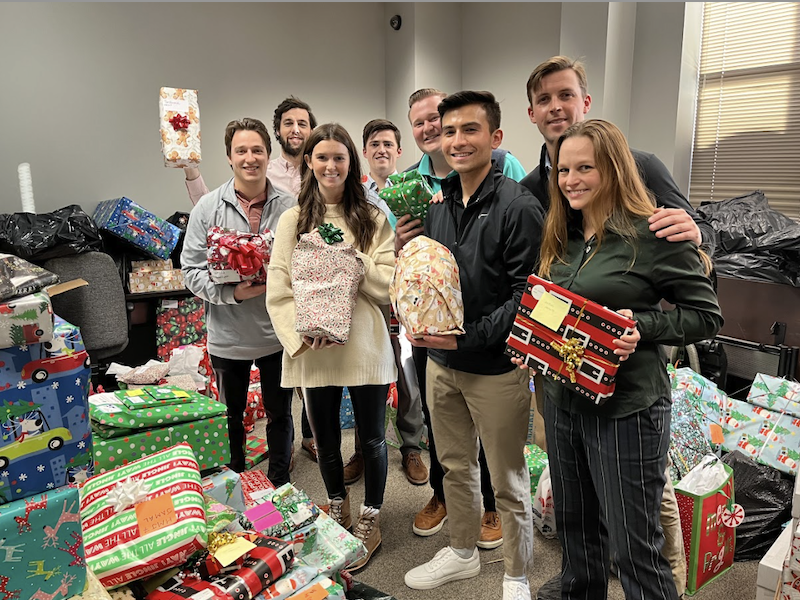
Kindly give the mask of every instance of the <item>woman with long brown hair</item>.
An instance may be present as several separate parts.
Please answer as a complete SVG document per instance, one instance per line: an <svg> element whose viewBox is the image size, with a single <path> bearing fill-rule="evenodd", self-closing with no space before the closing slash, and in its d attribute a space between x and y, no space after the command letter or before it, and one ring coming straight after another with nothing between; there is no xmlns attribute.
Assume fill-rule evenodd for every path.
<svg viewBox="0 0 800 600"><path fill-rule="evenodd" d="M545 376L545 420L557 529L563 552L561 582L562 598L606 599L610 559L616 561L626 598L677 599L677 593L669 564L660 551L664 541L659 519L669 442L671 400L665 357L659 345L683 345L715 336L723 321L709 277L709 259L691 242L668 242L649 231L647 218L653 214L655 206L643 185L624 135L610 122L590 119L570 126L557 142L554 165L557 175L550 178L550 201L541 248L539 275L567 289L636 320L636 330L614 342L621 361L614 394L601 407ZM660 305L663 298L676 307L664 312Z"/></svg>
<svg viewBox="0 0 800 600"><path fill-rule="evenodd" d="M367 200L361 180L360 162L354 143L343 126L334 123L317 126L304 146L304 161L301 168L302 181L298 207L289 210L281 217L275 236L267 283L267 306L278 337L284 347L282 387L304 387L305 404L318 449L318 462L330 501L329 515L346 528L351 526L350 498L344 482L339 413L343 385L349 389L365 462L365 497L354 528L354 535L365 543L369 554L350 569L363 567L380 544L379 513L382 504L387 474L387 454L384 429L385 407L389 385L397 376L384 309L388 311L390 282L394 271L394 233L384 214ZM323 337L303 337L295 331L296 306L291 277L292 255L300 237L329 222L340 229L345 242L353 247L366 272L359 284L348 341L341 345Z"/></svg>

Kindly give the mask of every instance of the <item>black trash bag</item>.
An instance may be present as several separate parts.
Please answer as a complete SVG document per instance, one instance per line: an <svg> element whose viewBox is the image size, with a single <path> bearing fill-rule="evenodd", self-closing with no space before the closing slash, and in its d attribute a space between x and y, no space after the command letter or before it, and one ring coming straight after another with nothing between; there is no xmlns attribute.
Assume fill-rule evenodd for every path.
<svg viewBox="0 0 800 600"><path fill-rule="evenodd" d="M181 231L178 242L170 256L176 269L181 267L181 263L180 259L185 239L189 217L189 213L178 211L165 220L178 227Z"/></svg>
<svg viewBox="0 0 800 600"><path fill-rule="evenodd" d="M736 543L734 561L760 560L782 532L782 527L791 517L791 507L793 491L793 482L782 477L781 473L774 468L756 463L753 459L739 451L735 451L724 456L722 460L732 468L734 473L734 491L735 501L743 507L745 516L743 521L736 529Z"/></svg>
<svg viewBox="0 0 800 600"><path fill-rule="evenodd" d="M0 254L0 301L37 292L50 285L58 283L59 277L55 274L16 256L8 254Z"/></svg>
<svg viewBox="0 0 800 600"><path fill-rule="evenodd" d="M800 262L788 260L780 254L767 252L747 252L743 253L735 253L722 256L715 256L714 265L718 276L740 279L778 283L795 286L800 286Z"/></svg>
<svg viewBox="0 0 800 600"><path fill-rule="evenodd" d="M90 251L103 251L103 244L99 230L94 220L78 205L70 205L49 213L35 214L25 212L0 215L0 251L12 254L35 263L59 257L74 255Z"/></svg>

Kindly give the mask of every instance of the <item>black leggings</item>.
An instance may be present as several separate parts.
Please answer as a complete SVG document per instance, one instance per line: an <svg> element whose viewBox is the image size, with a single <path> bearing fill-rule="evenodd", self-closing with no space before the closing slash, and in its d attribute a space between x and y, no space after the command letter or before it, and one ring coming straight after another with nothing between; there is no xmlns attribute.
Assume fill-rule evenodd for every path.
<svg viewBox="0 0 800 600"><path fill-rule="evenodd" d="M348 386L352 401L356 426L358 430L365 464L365 506L380 508L383 502L388 466L385 438L385 410L389 384L383 385ZM317 448L319 467L329 498L344 498L346 492L341 451L341 433L339 415L343 387L332 387L305 388L305 405Z"/></svg>

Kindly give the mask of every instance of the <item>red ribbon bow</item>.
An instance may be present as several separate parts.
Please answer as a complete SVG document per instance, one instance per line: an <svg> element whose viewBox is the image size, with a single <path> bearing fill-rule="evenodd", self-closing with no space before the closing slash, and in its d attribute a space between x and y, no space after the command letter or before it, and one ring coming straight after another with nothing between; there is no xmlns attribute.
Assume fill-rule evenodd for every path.
<svg viewBox="0 0 800 600"><path fill-rule="evenodd" d="M243 276L252 276L258 274L263 268L264 258L263 247L255 244L248 240L235 239L228 241L221 241L220 246L229 249L227 260L230 267Z"/></svg>
<svg viewBox="0 0 800 600"><path fill-rule="evenodd" d="M190 124L188 117L180 114L177 114L168 120L173 127L175 131L188 128Z"/></svg>

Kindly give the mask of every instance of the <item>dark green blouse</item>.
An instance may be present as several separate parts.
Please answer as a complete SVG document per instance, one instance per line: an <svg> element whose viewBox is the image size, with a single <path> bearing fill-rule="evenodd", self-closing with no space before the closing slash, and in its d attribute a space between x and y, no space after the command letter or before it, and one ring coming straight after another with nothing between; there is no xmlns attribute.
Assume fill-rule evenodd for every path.
<svg viewBox="0 0 800 600"><path fill-rule="evenodd" d="M585 243L580 226L572 226L569 232L566 264L556 263L551 268L551 280L556 284L613 310L628 309L633 311L641 337L635 352L619 365L614 395L602 406L597 407L548 377L544 377L547 397L563 409L615 418L627 416L652 405L658 398L671 395L665 366L666 358L659 345L681 346L714 337L724 321L712 285L704 270L697 247L691 242L670 242L658 238L649 230L647 221L642 219L636 222L638 238L633 245L616 234L606 233L598 251L589 259L596 246L595 237ZM662 298L675 306L674 310L663 311L659 305Z"/></svg>

